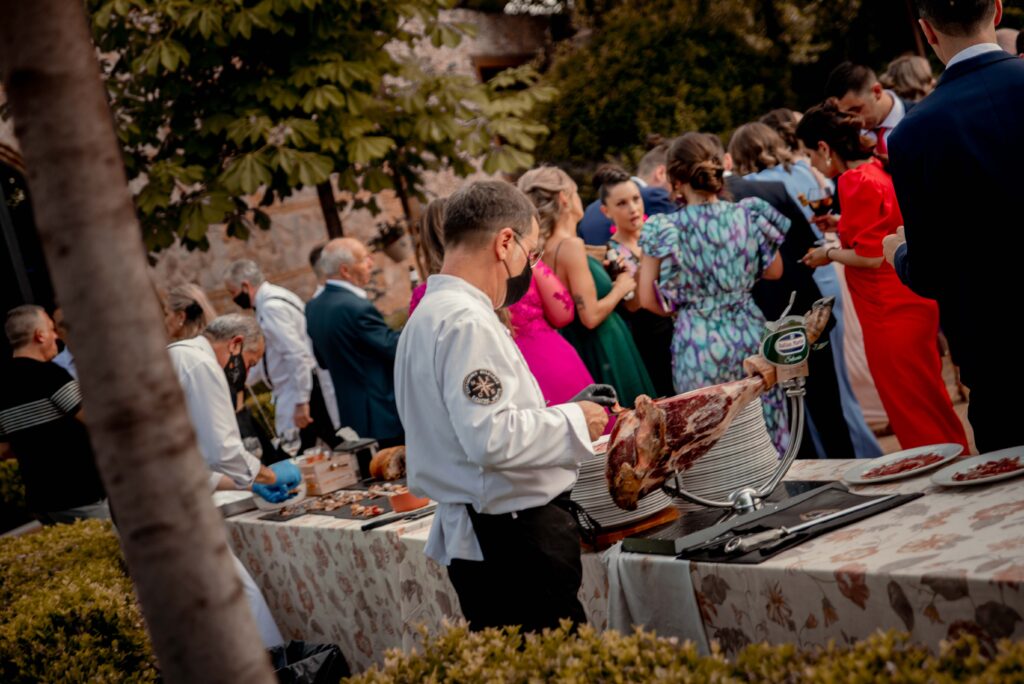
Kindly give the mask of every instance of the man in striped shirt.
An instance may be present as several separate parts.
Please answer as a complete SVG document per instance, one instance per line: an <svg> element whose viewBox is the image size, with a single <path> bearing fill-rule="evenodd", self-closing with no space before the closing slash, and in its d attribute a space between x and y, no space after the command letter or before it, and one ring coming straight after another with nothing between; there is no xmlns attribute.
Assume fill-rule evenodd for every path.
<svg viewBox="0 0 1024 684"><path fill-rule="evenodd" d="M40 306L24 305L7 312L5 331L14 356L3 372L3 380L0 384L0 442L9 442L25 484L28 507L43 524L65 523L85 518L109 518L110 514L85 426L80 419L82 399L78 384L67 371L51 362L57 354L57 336L53 321Z"/></svg>

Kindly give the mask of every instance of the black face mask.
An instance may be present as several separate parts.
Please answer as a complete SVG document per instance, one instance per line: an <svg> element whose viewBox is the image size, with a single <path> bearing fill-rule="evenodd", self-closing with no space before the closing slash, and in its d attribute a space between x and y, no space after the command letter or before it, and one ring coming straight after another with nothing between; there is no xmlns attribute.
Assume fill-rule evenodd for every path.
<svg viewBox="0 0 1024 684"><path fill-rule="evenodd" d="M512 276L507 263L503 263L509 275L506 282L506 296L501 308L506 308L515 304L523 298L529 289L532 278L532 268L527 254L527 262L522 272L516 276ZM523 249L520 244L520 249Z"/></svg>
<svg viewBox="0 0 1024 684"><path fill-rule="evenodd" d="M247 374L247 369L241 353L231 356L224 368L225 375L231 392L232 406L234 404L235 399L239 393L244 391Z"/></svg>
<svg viewBox="0 0 1024 684"><path fill-rule="evenodd" d="M248 293L243 290L232 299L237 305L243 309L250 309L252 306L250 297Z"/></svg>

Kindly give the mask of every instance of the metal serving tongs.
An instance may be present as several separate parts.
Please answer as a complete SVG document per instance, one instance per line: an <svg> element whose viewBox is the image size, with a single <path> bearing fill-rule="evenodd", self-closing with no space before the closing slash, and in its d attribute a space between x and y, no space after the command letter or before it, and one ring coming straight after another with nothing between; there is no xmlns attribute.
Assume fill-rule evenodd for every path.
<svg viewBox="0 0 1024 684"><path fill-rule="evenodd" d="M901 495L897 493L861 503L808 521L791 527L782 526L764 531L742 536L736 536L725 543L724 549L725 553L730 554L735 552L746 553L766 547L774 546L787 537L809 528L825 523L890 500Z"/></svg>

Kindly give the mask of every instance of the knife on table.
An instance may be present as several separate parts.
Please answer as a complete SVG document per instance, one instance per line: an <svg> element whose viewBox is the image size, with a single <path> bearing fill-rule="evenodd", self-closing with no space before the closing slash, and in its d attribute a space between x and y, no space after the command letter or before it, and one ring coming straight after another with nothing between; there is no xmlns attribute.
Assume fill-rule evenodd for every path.
<svg viewBox="0 0 1024 684"><path fill-rule="evenodd" d="M727 542L724 547L725 553L747 553L768 546L777 544L786 537L790 536L804 530L842 517L879 504L900 496L897 492L880 498L870 500L791 527L782 526L764 531L742 536L735 537Z"/></svg>
<svg viewBox="0 0 1024 684"><path fill-rule="evenodd" d="M413 521L427 516L435 512L436 508L436 503L423 508L390 516L385 518L381 518L368 522L361 526L361 531L367 531L390 524L391 523L401 521Z"/></svg>

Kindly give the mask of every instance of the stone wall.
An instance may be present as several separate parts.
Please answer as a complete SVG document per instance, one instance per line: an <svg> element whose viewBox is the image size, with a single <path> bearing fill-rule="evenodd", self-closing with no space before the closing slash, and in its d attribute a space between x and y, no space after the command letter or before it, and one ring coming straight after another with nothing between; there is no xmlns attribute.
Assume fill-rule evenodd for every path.
<svg viewBox="0 0 1024 684"><path fill-rule="evenodd" d="M160 252L154 273L158 286L165 288L186 282L196 282L208 292L215 307L221 312L235 310L220 279L228 264L235 259L250 258L259 263L270 280L295 292L304 298L310 296L316 285L308 263L308 253L328 238L315 190L307 189L267 209L273 223L269 232L257 231L245 242L227 237L223 226L211 226L209 233L210 249L204 253L176 247ZM446 13L452 20L472 24L476 27L476 37L466 39L456 48L435 48L428 43L417 49L417 54L434 69L477 76L477 64L489 65L510 58L535 54L545 45L547 22L541 18L485 13L467 10L451 10ZM375 254L377 266L370 289L378 307L386 314L404 310L410 297L409 270L412 260L396 263L383 254ZM349 211L341 216L345 234L368 242L376 233L375 224L402 215L401 205L392 192L384 192L377 197L383 213L374 218L367 210ZM443 197L451 193L464 181L450 173L438 173L427 176L425 186L430 197ZM0 121L0 142L13 141L13 125Z"/></svg>

